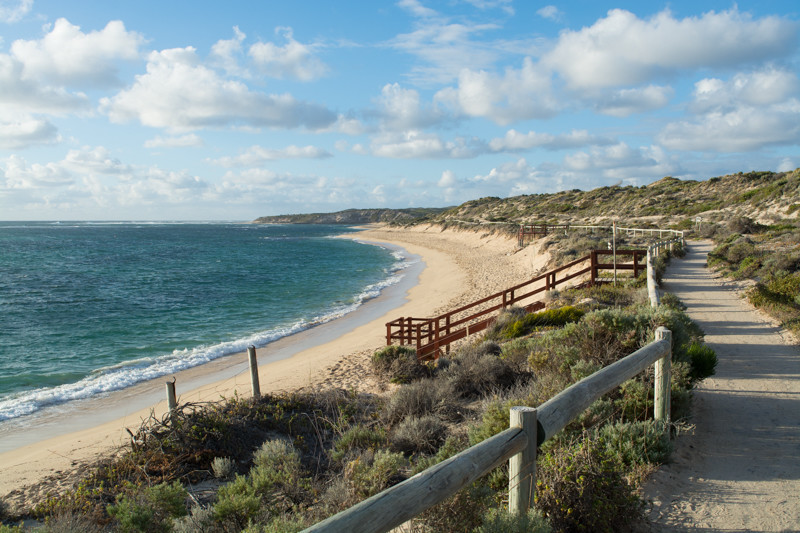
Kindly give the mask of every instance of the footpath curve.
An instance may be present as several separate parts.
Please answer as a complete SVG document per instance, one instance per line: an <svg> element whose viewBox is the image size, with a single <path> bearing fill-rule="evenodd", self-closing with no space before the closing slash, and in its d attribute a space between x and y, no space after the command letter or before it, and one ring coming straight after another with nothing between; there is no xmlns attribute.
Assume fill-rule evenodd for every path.
<svg viewBox="0 0 800 533"><path fill-rule="evenodd" d="M656 472L644 487L644 497L652 502L650 513L654 531L800 531L800 351L788 336L740 297L731 284L723 281L706 268L706 259L712 245L706 241L689 244L689 254L682 260L673 260L664 277L664 289L679 297L688 308L687 313L704 330L706 343L716 350L719 359L716 374L702 383L695 391L692 422L694 430L677 438L673 461Z"/></svg>

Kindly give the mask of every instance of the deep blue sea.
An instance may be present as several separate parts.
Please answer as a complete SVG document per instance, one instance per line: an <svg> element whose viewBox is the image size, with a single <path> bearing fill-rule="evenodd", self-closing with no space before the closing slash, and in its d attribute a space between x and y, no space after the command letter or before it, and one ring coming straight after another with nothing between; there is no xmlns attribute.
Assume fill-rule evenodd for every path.
<svg viewBox="0 0 800 533"><path fill-rule="evenodd" d="M355 230L339 226L165 223L0 222L0 421L36 413L42 408L115 390L244 350L251 344L258 347L311 326L345 315L399 280L403 257L384 248L332 237Z"/></svg>

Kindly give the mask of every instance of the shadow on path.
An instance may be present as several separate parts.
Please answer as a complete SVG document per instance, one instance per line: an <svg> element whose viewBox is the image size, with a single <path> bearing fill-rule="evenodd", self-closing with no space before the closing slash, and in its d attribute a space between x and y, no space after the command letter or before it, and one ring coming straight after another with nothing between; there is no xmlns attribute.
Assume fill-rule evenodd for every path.
<svg viewBox="0 0 800 533"><path fill-rule="evenodd" d="M645 497L653 502L650 515L654 531L800 531L800 349L786 344L777 327L768 322L735 292L716 280L705 266L710 243L692 243L686 259L672 261L664 279L664 289L679 297L687 307L687 313L706 333L705 342L716 350L719 360L716 375L704 381L694 393L693 434L678 437L673 462L661 468L645 486Z"/></svg>

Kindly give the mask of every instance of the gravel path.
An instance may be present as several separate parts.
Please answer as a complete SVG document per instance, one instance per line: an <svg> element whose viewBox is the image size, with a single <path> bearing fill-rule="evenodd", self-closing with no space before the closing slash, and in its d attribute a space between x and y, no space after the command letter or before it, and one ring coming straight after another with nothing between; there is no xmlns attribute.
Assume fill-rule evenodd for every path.
<svg viewBox="0 0 800 533"><path fill-rule="evenodd" d="M690 434L678 437L673 462L661 468L645 486L645 497L653 502L651 513L654 531L800 531L800 351L788 336L743 300L730 284L726 284L705 267L710 243L690 243L690 252L684 260L674 260L666 272L664 289L677 295L688 307L688 313L706 332L706 343L716 350L719 361L716 374L702 383L696 391L692 423L696 426Z"/></svg>

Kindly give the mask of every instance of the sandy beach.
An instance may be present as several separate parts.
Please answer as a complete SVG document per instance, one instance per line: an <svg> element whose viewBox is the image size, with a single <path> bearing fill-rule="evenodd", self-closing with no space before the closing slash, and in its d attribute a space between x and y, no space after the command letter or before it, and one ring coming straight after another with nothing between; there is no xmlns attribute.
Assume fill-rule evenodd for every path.
<svg viewBox="0 0 800 533"><path fill-rule="evenodd" d="M259 349L259 376L262 393L300 390L306 388L331 387L381 392L380 384L373 378L369 366L369 355L385 344L385 323L401 316L428 317L450 310L528 279L545 266L547 258L535 244L519 251L515 237L483 232L447 230L432 226L421 226L409 229L380 226L349 234L348 238L404 249L419 262L406 273L406 278L393 293L389 290L347 317L280 340ZM67 489L80 475L82 466L113 452L130 439L126 428L137 429L151 414L160 418L166 410L163 378L81 403L80 409L56 410L31 424L23 420L3 433L0 445L0 496L13 506L37 498L45 487L30 488L46 480L48 488ZM237 354L175 375L180 403L216 401L223 397L251 395L250 380L245 354Z"/></svg>

